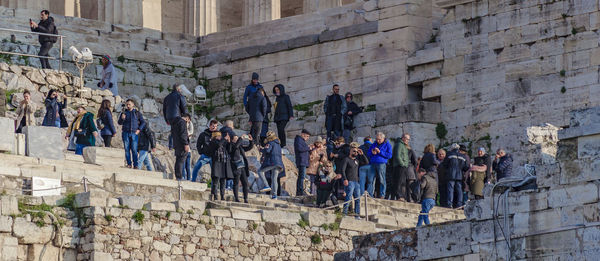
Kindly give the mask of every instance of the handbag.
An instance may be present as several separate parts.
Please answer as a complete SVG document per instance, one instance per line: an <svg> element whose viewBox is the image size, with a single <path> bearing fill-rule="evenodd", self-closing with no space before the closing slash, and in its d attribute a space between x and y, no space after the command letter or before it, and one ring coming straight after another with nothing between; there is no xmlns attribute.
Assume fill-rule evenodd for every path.
<svg viewBox="0 0 600 261"><path fill-rule="evenodd" d="M96 120L96 124L99 130L100 128L100 130L104 129L105 126L101 118L99 118Z"/></svg>
<svg viewBox="0 0 600 261"><path fill-rule="evenodd" d="M69 151L76 151L75 137L74 132L71 132L71 134L69 138L69 141L67 149Z"/></svg>

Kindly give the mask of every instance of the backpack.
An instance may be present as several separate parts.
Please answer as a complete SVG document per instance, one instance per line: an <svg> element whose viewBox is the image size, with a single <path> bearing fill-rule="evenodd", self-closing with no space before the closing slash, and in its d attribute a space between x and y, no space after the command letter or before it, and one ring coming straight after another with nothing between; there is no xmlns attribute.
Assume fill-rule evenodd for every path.
<svg viewBox="0 0 600 261"><path fill-rule="evenodd" d="M421 200L422 193L421 188L421 184L420 180L416 179L418 180L413 181L409 186L410 191L410 195L416 202L420 202Z"/></svg>
<svg viewBox="0 0 600 261"><path fill-rule="evenodd" d="M346 129L350 129L350 130L354 128L353 123L353 117L349 115L344 115L343 120L345 130Z"/></svg>
<svg viewBox="0 0 600 261"><path fill-rule="evenodd" d="M50 41L50 42L55 43L57 42L58 38L59 37L49 37ZM50 33L53 34L58 35L58 31L56 26L54 26L54 28L52 32Z"/></svg>

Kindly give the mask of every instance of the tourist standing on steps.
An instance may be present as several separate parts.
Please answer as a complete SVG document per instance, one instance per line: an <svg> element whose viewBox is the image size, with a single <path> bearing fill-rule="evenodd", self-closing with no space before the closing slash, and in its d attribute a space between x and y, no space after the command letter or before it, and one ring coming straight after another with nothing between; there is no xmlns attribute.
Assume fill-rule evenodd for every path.
<svg viewBox="0 0 600 261"><path fill-rule="evenodd" d="M33 22L30 18L29 22L30 28L32 32L35 32L47 34L58 34L54 21L53 17L49 17L50 14L48 10L42 10L40 14L40 22L38 23ZM41 45L40 50L38 54L41 64L42 69L52 69L48 61L48 58L41 58L43 57L47 57L51 48L52 48L53 44L57 42L58 37L43 35L39 35L38 38Z"/></svg>
<svg viewBox="0 0 600 261"><path fill-rule="evenodd" d="M471 169L470 174L471 172L470 181L471 193L474 195L475 199L483 199L483 189L486 183L487 185L491 180L491 176L492 160L490 156L486 152L485 148L481 147L478 151L477 157L474 158L474 163Z"/></svg>
<svg viewBox="0 0 600 261"><path fill-rule="evenodd" d="M187 181L191 180L192 176L191 167L191 149L190 152L189 151L185 160L183 171L183 175L184 179L189 180ZM186 128L188 136L188 140L191 140L192 137L194 132L194 127L191 119L191 115L184 113L182 116L186 123Z"/></svg>
<svg viewBox="0 0 600 261"><path fill-rule="evenodd" d="M266 138L264 147L261 151L264 159L259 170L258 169L258 174L265 184L269 184L265 176L265 172L271 172L271 187L264 187L260 192L265 192L270 191L272 199L277 199L277 195L278 185L277 180L280 172L284 171L284 165L283 165L281 148L279 140L276 135L273 131L269 131Z"/></svg>
<svg viewBox="0 0 600 261"><path fill-rule="evenodd" d="M103 68L102 73L102 78L98 84L98 88L103 89L101 90L107 89L111 91L114 96L118 96L117 75L115 71L114 65L112 63L110 56L104 55L101 60Z"/></svg>
<svg viewBox="0 0 600 261"><path fill-rule="evenodd" d="M355 214L357 219L360 219L360 199L359 168L361 167L359 166L368 164L368 160L362 151L358 148L359 144L353 141L350 145L351 148L350 153L341 163L341 170L342 178L346 196L345 201L347 202L354 198L355 201L353 202ZM343 211L344 215L348 215L348 202L344 206Z"/></svg>
<svg viewBox="0 0 600 261"><path fill-rule="evenodd" d="M371 168L370 164L365 164L367 165L361 165L359 169L360 194L361 195L363 195L366 190L366 187L367 181ZM373 143L372 139L369 135L363 139L363 143L359 148L363 153L367 154L370 148Z"/></svg>
<svg viewBox="0 0 600 261"><path fill-rule="evenodd" d="M268 104L266 99L262 92L256 91L250 97L246 107L247 112L249 116L250 130L250 134L253 138L255 144L260 146L260 135L262 126L265 119L267 115L268 108Z"/></svg>
<svg viewBox="0 0 600 261"><path fill-rule="evenodd" d="M306 175L306 169L309 165L309 153L314 147L308 146L307 142L310 136L309 130L303 129L301 132L301 134L296 136L294 142L294 148L296 164L298 171L297 185L296 192L296 196L304 196L304 182Z"/></svg>
<svg viewBox="0 0 600 261"><path fill-rule="evenodd" d="M76 146L75 154L79 155L83 155L83 148L90 146L95 146L96 142L96 138L98 135L97 129L94 122L94 115L91 113L86 111L82 105L77 108L77 115L72 123L67 130L67 134L65 137L67 140L73 132L74 133Z"/></svg>
<svg viewBox="0 0 600 261"><path fill-rule="evenodd" d="M496 173L496 180L499 181L500 179L512 176L512 165L513 159L511 155L506 153L504 149L498 149L493 163L493 168Z"/></svg>
<svg viewBox="0 0 600 261"><path fill-rule="evenodd" d="M246 86L243 97L243 101L244 107L248 110L247 106L248 102L254 94L258 89L262 89L263 87L259 82L259 75L255 72L253 73L252 74L252 79L250 84ZM255 140L258 136L254 136Z"/></svg>
<svg viewBox="0 0 600 261"><path fill-rule="evenodd" d="M163 114L165 121L171 126L173 121L179 121L176 119L181 117L185 114L187 114L187 110L185 97L181 94L181 90L184 85L178 84L174 84L171 93L164 98L163 105Z"/></svg>
<svg viewBox="0 0 600 261"><path fill-rule="evenodd" d="M234 136L231 145L231 155L232 159L231 162L231 166L233 170L234 177L233 186L233 192L235 201L239 203L239 196L238 198L239 188L239 184L241 180L244 202L248 204L248 195L249 189L248 178L249 174L248 163L245 153L253 148L252 138L246 135L242 135L242 137Z"/></svg>
<svg viewBox="0 0 600 261"><path fill-rule="evenodd" d="M469 182L470 174L471 160L468 154L468 151L466 146L464 145L460 145L459 147L459 151L464 157L469 168L465 171L463 171L463 200L461 206L465 205L468 199L468 194L470 191L470 180Z"/></svg>
<svg viewBox="0 0 600 261"><path fill-rule="evenodd" d="M36 110L36 106L31 100L31 94L27 89L23 93L23 100L19 104L16 110L17 118L15 121L15 133L22 133L22 128L26 126L36 126L36 121L34 113Z"/></svg>
<svg viewBox="0 0 600 261"><path fill-rule="evenodd" d="M274 122L276 123L277 129L278 138L280 139L282 148L286 146L286 135L285 128L289 121L293 120L293 107L289 96L285 92L285 88L282 84L278 84L273 88L273 92L276 97L274 105Z"/></svg>
<svg viewBox="0 0 600 261"><path fill-rule="evenodd" d="M210 153L208 150L209 145L212 137L212 133L216 132L218 127L219 122L214 119L210 120L208 128L203 131L198 137L196 146L197 150L200 155L200 157L196 163L193 170L192 175L192 180L193 182L197 181L198 172L201 168L203 164L211 164L211 160Z"/></svg>
<svg viewBox="0 0 600 261"><path fill-rule="evenodd" d="M422 159L419 165L419 169L420 168L426 169L424 170L428 172L433 171L437 173L437 168L440 163L441 163L437 158L435 152L435 146L432 144L427 144L424 149ZM437 181L437 176L436 179Z"/></svg>
<svg viewBox="0 0 600 261"><path fill-rule="evenodd" d="M462 206L463 198L463 191L462 187L463 183L463 172L469 170L469 164L464 157L459 151L460 146L458 144L454 144L451 146L451 150L446 156L442 165L445 169L446 195L446 201L444 206L450 208L457 208Z"/></svg>
<svg viewBox="0 0 600 261"><path fill-rule="evenodd" d="M190 153L189 138L187 131L187 122L181 117L176 117L170 121L171 123L171 132L173 140L174 153L175 157L175 165L174 169L175 175L177 180L183 180L183 170L184 166L188 153Z"/></svg>
<svg viewBox="0 0 600 261"><path fill-rule="evenodd" d="M233 129L234 128L234 124L232 120L227 120L224 122L224 126L219 130L221 132L223 136L229 136L230 140L232 140L236 135ZM226 182L226 187L225 185L226 190L231 190L233 187L233 183L234 183L233 179L228 179Z"/></svg>
<svg viewBox="0 0 600 261"><path fill-rule="evenodd" d="M446 197L447 193L446 190L447 186L445 174L446 173L446 169L442 166L442 163L445 159L446 155L446 151L443 149L439 149L436 155L437 159L440 163L437 167L438 194L439 196L438 205L441 206L445 206L446 202Z"/></svg>
<svg viewBox="0 0 600 261"><path fill-rule="evenodd" d="M346 106L346 102L344 98L339 94L340 88L338 84L334 84L332 88L332 94L326 97L323 108L326 115L326 122L327 138L332 139L341 136L342 132L343 120L343 116L347 112Z"/></svg>
<svg viewBox="0 0 600 261"><path fill-rule="evenodd" d="M346 143L348 143L352 142L352 140L351 133L354 128L354 117L363 111L362 110L352 99L353 99L353 95L350 91L345 94L345 99L347 106L347 110L343 118L343 132L342 134L346 141Z"/></svg>
<svg viewBox="0 0 600 261"><path fill-rule="evenodd" d="M262 123L260 134L260 142L261 146L265 144L265 140L267 135L268 130L269 132L270 115L272 111L272 104L269 97L267 96L266 91L262 88L256 92L260 92L265 98L267 105L267 110L264 119Z"/></svg>
<svg viewBox="0 0 600 261"><path fill-rule="evenodd" d="M138 168L138 150L137 152L138 144L138 136L140 132L144 128L146 124L142 115L135 107L134 101L131 99L126 100L126 107L124 111L122 111L119 117L118 124L123 126L122 129L122 139L124 144L125 154L128 169L129 168Z"/></svg>
<svg viewBox="0 0 600 261"><path fill-rule="evenodd" d="M421 198L421 204L422 208L418 220L417 227L422 226L423 222L427 225L430 225L429 213L431 209L435 206L435 199L438 187L435 176L435 172L431 171L427 171L423 168L419 168L417 177L420 182L420 188L422 193Z"/></svg>
<svg viewBox="0 0 600 261"><path fill-rule="evenodd" d="M392 156L392 147L390 143L385 139L385 134L378 132L376 138L376 142L372 144L370 148L367 153L372 168L369 177L369 185L367 189L370 195L374 197L375 178L378 177L380 184L379 197L382 198L385 196L386 188L386 182L385 178L386 172L386 165L388 161Z"/></svg>
<svg viewBox="0 0 600 261"><path fill-rule="evenodd" d="M310 152L309 157L309 165L306 169L306 173L310 181L310 195L316 195L317 191L317 180L321 166L325 165L328 161L326 149L324 145L324 141L322 137L318 137L313 144L313 148Z"/></svg>
<svg viewBox="0 0 600 261"><path fill-rule="evenodd" d="M155 153L156 149L156 141L154 132L150 129L149 124L146 124L145 128L140 132L138 146L139 156L138 163L138 167L140 170L143 169L143 165L145 165L148 171L153 171L152 162L152 156L149 152Z"/></svg>
<svg viewBox="0 0 600 261"><path fill-rule="evenodd" d="M113 137L115 137L117 132L114 123L112 116L112 112L111 104L109 100L103 100L97 114L98 119L96 120L99 122L97 127L101 128L100 134L103 139L105 147L111 147L111 142Z"/></svg>
<svg viewBox="0 0 600 261"><path fill-rule="evenodd" d="M389 188L395 191L395 197L402 200L407 201L409 200L408 179L409 174L410 158L408 146L410 141L410 136L408 133L404 133L401 138L397 138L393 147L392 158L392 163L394 174L392 175L393 179L393 188Z"/></svg>
<svg viewBox="0 0 600 261"><path fill-rule="evenodd" d="M67 98L56 90L55 89L51 89L48 94L45 100L46 113L43 121L42 126L47 126L63 128L68 126L66 119L63 113L63 109L66 108L67 102ZM61 104L58 100L59 96L63 96L63 101Z"/></svg>
<svg viewBox="0 0 600 261"><path fill-rule="evenodd" d="M219 188L220 194L220 199L224 201L225 187L225 180L234 178L231 166L232 162L231 163L229 144L230 139L229 136L223 136L222 133L217 131L218 132L213 132L211 141L208 150L212 159L211 178L211 190L212 200L217 200L217 187Z"/></svg>

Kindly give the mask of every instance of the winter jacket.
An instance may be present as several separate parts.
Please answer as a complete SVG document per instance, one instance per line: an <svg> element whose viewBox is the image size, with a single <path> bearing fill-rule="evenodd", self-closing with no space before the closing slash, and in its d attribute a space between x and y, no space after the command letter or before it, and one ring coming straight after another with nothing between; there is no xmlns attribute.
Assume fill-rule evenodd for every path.
<svg viewBox="0 0 600 261"><path fill-rule="evenodd" d="M65 99L64 97L63 103L58 102L57 98L54 98L50 99L48 97L45 101L46 112L42 125L45 126L55 126L55 121L60 119L61 113L62 115L62 110L66 107L67 101L66 97ZM61 121L61 127L67 127L62 125L62 118Z"/></svg>
<svg viewBox="0 0 600 261"><path fill-rule="evenodd" d="M395 167L402 167L407 168L410 164L409 151L408 147L404 144L400 138L399 138L395 140L392 152L392 166Z"/></svg>
<svg viewBox="0 0 600 261"><path fill-rule="evenodd" d="M230 144L224 139L216 140L218 139L212 139L209 145L208 151L210 152L210 156L212 161L211 168L211 177L222 178L226 178L233 179L233 171L231 167L230 148Z"/></svg>
<svg viewBox="0 0 600 261"><path fill-rule="evenodd" d="M340 174L341 174L341 169L342 161L349 155L350 151L350 145L348 144L343 144L343 145L336 147L332 150L332 153L336 154L339 156L329 159L333 161L335 169L335 173Z"/></svg>
<svg viewBox="0 0 600 261"><path fill-rule="evenodd" d="M105 68L104 66L102 72L102 77L101 82L104 82L103 88L109 89L112 92L113 96L119 96L118 91L117 74L116 74L114 65L109 61Z"/></svg>
<svg viewBox="0 0 600 261"><path fill-rule="evenodd" d="M359 148L361 150L362 150L365 155L367 155L367 154L369 150L369 149L373 143L371 142L366 142L362 144Z"/></svg>
<svg viewBox="0 0 600 261"><path fill-rule="evenodd" d="M257 91L259 89L263 88L263 86L259 83L256 85L250 84L246 86L243 97L243 103L245 107L247 107L248 101Z"/></svg>
<svg viewBox="0 0 600 261"><path fill-rule="evenodd" d="M349 156L344 158L342 162L341 163L340 172L342 175L342 180L354 181L358 182L359 180L359 167L368 164L368 160L364 154L362 155L357 155L355 159L351 159Z"/></svg>
<svg viewBox="0 0 600 261"><path fill-rule="evenodd" d="M34 126L36 125L36 121L34 113L36 109L35 103L34 105L33 102L27 103L22 102L16 110L17 118L15 122L15 128L19 128L19 126L23 120L24 118L25 122L25 126Z"/></svg>
<svg viewBox="0 0 600 261"><path fill-rule="evenodd" d="M484 154L486 155L475 157L474 160L474 164L472 165L479 166L485 166L486 168L486 172L485 170L486 176L484 182L487 182L491 180L492 160L492 159L488 154Z"/></svg>
<svg viewBox="0 0 600 261"><path fill-rule="evenodd" d="M75 143L80 145L89 146L95 146L96 142L95 135L94 137L93 132L97 132L97 130L96 126L94 122L94 114L88 112L84 114L79 126L79 129L83 129L87 132L85 136L76 136L76 140Z"/></svg>
<svg viewBox="0 0 600 261"><path fill-rule="evenodd" d="M156 143L155 134L149 127L145 127L140 133L138 140L138 151L149 151L155 148L156 148Z"/></svg>
<svg viewBox="0 0 600 261"><path fill-rule="evenodd" d="M268 105L266 99L261 92L255 91L248 102L246 109L249 116L249 121L254 122L260 122L264 121L267 115L267 111Z"/></svg>
<svg viewBox="0 0 600 261"><path fill-rule="evenodd" d="M171 124L171 121L178 117L182 117L183 115L187 113L186 101L184 96L176 90L173 90L170 94L165 97L163 103L163 114L164 118L167 123Z"/></svg>
<svg viewBox="0 0 600 261"><path fill-rule="evenodd" d="M347 105L345 99L340 95L332 94L328 96L327 96L325 101L324 104L324 111L327 117L336 116L340 117L346 113L347 109ZM339 98L339 100L337 99L335 98Z"/></svg>
<svg viewBox="0 0 600 261"><path fill-rule="evenodd" d="M247 173L248 169L248 162L246 157L245 152L250 151L253 147L254 143L249 141L250 140L244 140L240 137L236 143L231 142L230 145L230 151L232 167L235 171L236 165L233 163L243 159L246 170L245 170Z"/></svg>
<svg viewBox="0 0 600 261"><path fill-rule="evenodd" d="M437 172L437 167L440 163L437 159L436 155L434 153L428 152L424 154L420 163L420 168L423 169L428 172L433 171Z"/></svg>
<svg viewBox="0 0 600 261"><path fill-rule="evenodd" d="M37 28L30 28L32 32L36 32L48 34L56 34L57 31L54 22L54 18L52 17L48 17L48 19L40 21ZM40 43L44 43L49 42L53 43L57 42L57 37L52 36L40 35L38 37Z"/></svg>
<svg viewBox="0 0 600 261"><path fill-rule="evenodd" d="M117 133L112 116L112 112L110 110L106 109L102 116L99 117L99 118L104 126L105 127L101 129L100 134L103 135L107 135L111 136Z"/></svg>
<svg viewBox="0 0 600 261"><path fill-rule="evenodd" d="M420 181L421 191L422 193L421 200L426 199L435 199L438 192L438 186L435 175L435 172L428 171L422 178Z"/></svg>
<svg viewBox="0 0 600 261"><path fill-rule="evenodd" d="M296 164L299 168L301 166L308 167L309 165L309 158L310 148L304 139L299 135L298 134L295 138L294 143L294 150L296 162Z"/></svg>
<svg viewBox="0 0 600 261"><path fill-rule="evenodd" d="M274 108L274 122L283 121L289 121L292 116L293 118L293 107L289 96L285 92L285 88L282 84L278 84L272 89L275 94L275 87L278 87L280 91L280 95L276 97Z"/></svg>
<svg viewBox="0 0 600 261"><path fill-rule="evenodd" d="M283 169L284 167L282 159L282 153L280 143L278 139L277 139L266 142L268 146L265 146L261 151L263 155L264 159L264 160L261 166L261 170L267 167L275 166L278 166Z"/></svg>
<svg viewBox="0 0 600 261"><path fill-rule="evenodd" d="M326 147L316 148L309 152L309 165L306 170L306 174L313 175L318 174L318 172L320 165L324 165L328 162L328 158L326 154L326 150Z"/></svg>
<svg viewBox="0 0 600 261"><path fill-rule="evenodd" d="M362 112L362 109L353 101L349 101L351 102L347 102L347 110L345 114L345 117L347 117L351 120L347 121L345 118L344 120L344 129L350 130L354 129L354 122L353 120L355 116ZM352 112L352 115L348 115L349 112Z"/></svg>
<svg viewBox="0 0 600 261"><path fill-rule="evenodd" d="M171 125L171 130L173 141L173 147L176 152L183 152L185 149L185 145L189 145L189 137L187 133L187 126L186 121L179 117L174 119Z"/></svg>
<svg viewBox="0 0 600 261"><path fill-rule="evenodd" d="M450 151L447 155L442 165L445 169L444 178L445 181L463 181L463 173L469 169L469 164L466 160L464 156L457 150Z"/></svg>
<svg viewBox="0 0 600 261"><path fill-rule="evenodd" d="M370 164L386 164L388 161L392 156L392 147L390 143L386 140L385 139L381 145L376 142L373 143L367 152L370 162ZM380 153L374 155L372 154L372 150L376 148L379 148L380 152Z"/></svg>
<svg viewBox="0 0 600 261"><path fill-rule="evenodd" d="M499 180L503 178L512 176L512 164L513 160L511 155L510 154L506 154L506 155L500 158L498 162L494 161L493 166L495 173L496 171L496 176L497 180Z"/></svg>
<svg viewBox="0 0 600 261"><path fill-rule="evenodd" d="M145 128L146 124L144 119L141 113L136 109L129 110L125 109L121 114L122 115L119 115L118 124L123 126L122 129L123 132L136 132L137 130L141 130ZM126 117L124 120L120 117L124 114Z"/></svg>
<svg viewBox="0 0 600 261"><path fill-rule="evenodd" d="M211 139L212 135L212 131L210 131L207 127L198 137L196 147L199 154L209 155L208 149Z"/></svg>

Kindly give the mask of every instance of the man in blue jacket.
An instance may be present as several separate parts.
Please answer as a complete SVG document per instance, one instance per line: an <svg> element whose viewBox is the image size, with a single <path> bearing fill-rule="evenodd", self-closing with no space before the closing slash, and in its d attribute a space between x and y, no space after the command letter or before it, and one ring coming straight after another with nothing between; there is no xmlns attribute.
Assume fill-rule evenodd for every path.
<svg viewBox="0 0 600 261"><path fill-rule="evenodd" d="M493 163L493 168L496 173L496 177L497 181L503 178L512 176L512 164L513 160L511 155L506 153L503 149L498 149Z"/></svg>
<svg viewBox="0 0 600 261"><path fill-rule="evenodd" d="M258 73L254 72L253 74L252 72L252 79L250 84L246 86L243 97L243 103L245 107L247 107L248 101L257 90L263 88L263 87L259 82L259 77ZM257 137L252 137L255 138Z"/></svg>
<svg viewBox="0 0 600 261"><path fill-rule="evenodd" d="M306 173L306 169L309 165L309 153L312 148L306 143L310 136L309 130L303 129L301 132L301 134L296 136L294 142L294 149L295 153L296 165L298 169L298 174L297 185L296 196L300 196L304 195L304 181Z"/></svg>
<svg viewBox="0 0 600 261"><path fill-rule="evenodd" d="M138 136L140 133L140 131L144 129L146 124L141 113L135 108L134 102L131 98L126 101L126 109L122 111L117 124L122 125L122 139L124 144L125 154L126 159L128 168L138 168Z"/></svg>
<svg viewBox="0 0 600 261"><path fill-rule="evenodd" d="M444 206L450 208L457 208L462 206L463 202L463 190L462 186L463 178L463 172L467 171L470 167L470 163L466 159L463 154L459 152L460 146L457 144L453 144L450 151L445 158L442 164L443 168L445 168L445 179L447 183L447 190L446 201Z"/></svg>
<svg viewBox="0 0 600 261"><path fill-rule="evenodd" d="M371 170L369 174L369 184L367 190L372 197L374 197L374 191L375 177L379 178L380 186L379 197L384 198L386 190L386 165L388 161L392 156L392 147L390 143L385 139L385 133L379 132L376 137L376 142L372 144L367 153L371 166Z"/></svg>
<svg viewBox="0 0 600 261"><path fill-rule="evenodd" d="M252 96L248 102L248 106L246 107L249 118L249 122L251 126L250 129L250 134L252 138L256 145L260 145L260 139L259 137L261 132L262 124L265 119L267 112L268 107L266 99L261 91L256 91Z"/></svg>

